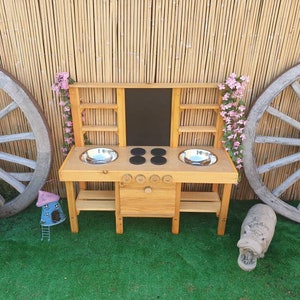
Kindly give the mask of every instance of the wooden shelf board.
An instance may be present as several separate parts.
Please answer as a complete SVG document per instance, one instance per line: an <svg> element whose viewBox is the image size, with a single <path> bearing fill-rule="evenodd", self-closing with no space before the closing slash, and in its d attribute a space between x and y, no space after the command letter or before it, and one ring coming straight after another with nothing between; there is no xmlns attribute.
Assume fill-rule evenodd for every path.
<svg viewBox="0 0 300 300"><path fill-rule="evenodd" d="M142 88L146 89L147 88L211 88L218 89L218 83L100 83L80 82L76 82L69 86L70 89L87 88L115 88L113 89L120 88Z"/></svg>
<svg viewBox="0 0 300 300"><path fill-rule="evenodd" d="M109 199L113 200L115 199L115 195L114 191L106 190L80 190L78 194L77 199L81 200L85 199L89 200L94 199L94 200L105 199Z"/></svg>
<svg viewBox="0 0 300 300"><path fill-rule="evenodd" d="M84 190L80 190L76 200L76 207L78 211L115 211L115 202L114 191Z"/></svg>
<svg viewBox="0 0 300 300"><path fill-rule="evenodd" d="M116 109L118 108L117 104L112 104L96 103L82 103L81 105L80 103L80 108L83 109Z"/></svg>
<svg viewBox="0 0 300 300"><path fill-rule="evenodd" d="M219 194L215 192L182 192L181 195L180 212L214 212L219 213L221 205Z"/></svg>
<svg viewBox="0 0 300 300"><path fill-rule="evenodd" d="M76 200L76 207L77 211L115 211L115 201L113 200Z"/></svg>
<svg viewBox="0 0 300 300"><path fill-rule="evenodd" d="M214 212L218 214L220 210L221 204L221 202L204 202L186 201L182 201L180 205L180 212Z"/></svg>
<svg viewBox="0 0 300 300"><path fill-rule="evenodd" d="M180 126L179 129L179 133L199 132L205 132L212 133L216 133L216 131L217 131L215 126Z"/></svg>
<svg viewBox="0 0 300 300"><path fill-rule="evenodd" d="M106 126L90 125L86 125L82 126L82 131L84 132L91 131L89 132L94 131L111 132L116 132L118 131L118 127L116 126Z"/></svg>
<svg viewBox="0 0 300 300"><path fill-rule="evenodd" d="M181 192L181 200L184 201L201 201L216 202L220 201L220 198L218 193L216 192Z"/></svg>
<svg viewBox="0 0 300 300"><path fill-rule="evenodd" d="M220 108L218 104L181 104L180 107L181 110L190 110L194 109L205 110L219 110Z"/></svg>

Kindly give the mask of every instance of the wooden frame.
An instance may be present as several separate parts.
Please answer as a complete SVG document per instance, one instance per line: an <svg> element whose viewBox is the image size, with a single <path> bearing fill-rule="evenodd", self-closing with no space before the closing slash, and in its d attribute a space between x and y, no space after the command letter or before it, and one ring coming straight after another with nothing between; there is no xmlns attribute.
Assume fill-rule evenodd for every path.
<svg viewBox="0 0 300 300"><path fill-rule="evenodd" d="M157 185L151 184L150 177L155 173L162 181L165 176L169 176L175 184L174 189L175 194L173 203L172 214L166 216L172 218L172 233L179 233L179 221L181 212L215 212L219 219L217 233L222 236L225 231L226 222L232 184L237 182L238 175L230 158L221 146L222 126L222 119L220 115L220 105L221 97L219 92L215 103L209 104L181 104L181 90L186 89L218 89L218 85L214 83L182 84L144 84L84 83L76 83L70 87L70 95L75 135L75 146L69 154L59 171L60 180L66 182L67 194L71 226L71 232L79 231L77 216L82 210L108 210L115 211L116 217L116 233L123 233L123 217L137 216L142 217L154 216L151 212L151 206L146 209L134 214L122 213L122 202L126 194L122 193L122 198L120 200L120 191L124 186L124 175L129 174L133 179L141 173L145 176L147 185L141 188L157 189ZM168 166L156 169L148 165L138 169L134 166L130 166L127 162L130 155L129 149L126 145L125 92L126 88L141 88L145 89L156 88L172 88L172 99L170 137L170 147L168 151ZM213 145L208 149L217 154L218 158L217 166L197 169L193 166L188 166L182 163L178 164L178 155L183 149L179 143L179 136L183 133L199 133L208 132L214 135ZM84 134L87 130L113 132L118 135L118 145L112 146L119 153L118 164L110 164L94 167L84 163L79 160L80 153L89 148L84 145ZM112 109L117 112L117 126L89 126L82 123L82 113L84 109ZM116 89L116 104L96 104L80 103L80 89ZM182 126L180 121L182 112L188 110L212 110L216 114L214 126ZM212 183L212 192L181 192L181 183ZM86 190L85 181L100 182L114 181L115 191L102 191ZM80 182L80 188L77 196L75 195L74 182ZM163 210L155 215L159 217L164 215ZM136 197L141 197L141 193Z"/></svg>

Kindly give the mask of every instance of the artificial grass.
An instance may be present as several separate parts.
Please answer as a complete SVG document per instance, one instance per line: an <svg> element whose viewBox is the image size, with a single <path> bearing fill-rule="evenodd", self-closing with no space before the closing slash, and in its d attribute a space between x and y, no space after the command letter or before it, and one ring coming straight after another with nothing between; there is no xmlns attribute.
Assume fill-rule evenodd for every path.
<svg viewBox="0 0 300 300"><path fill-rule="evenodd" d="M41 234L39 223L41 210L33 205L17 215L6 219L0 219L0 299L117 299L161 299L238 299L242 300L273 299L300 299L300 257L299 224L279 216L274 237L265 258L259 260L256 269L250 273L240 269L237 263L238 251L236 244L240 236L240 226L249 209L257 201L231 201L225 236L216 236L217 220L214 214L185 213L181 215L180 235L171 235L171 219L141 218L126 218L124 224L124 235L115 235L114 212L82 212L79 217L80 232L76 234L70 233L68 220L61 224L51 228L51 242L40 240ZM63 210L67 213L66 203L63 201Z"/></svg>

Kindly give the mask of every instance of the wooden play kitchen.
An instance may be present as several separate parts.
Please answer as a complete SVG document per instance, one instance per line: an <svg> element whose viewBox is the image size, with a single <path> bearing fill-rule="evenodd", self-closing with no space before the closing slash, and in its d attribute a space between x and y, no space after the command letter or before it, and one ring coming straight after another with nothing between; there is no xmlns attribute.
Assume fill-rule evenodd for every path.
<svg viewBox="0 0 300 300"><path fill-rule="evenodd" d="M81 211L115 211L117 233L123 233L123 219L129 217L162 217L172 219L172 233L179 233L180 213L186 212L205 213L214 212L218 218L217 235L224 235L232 185L237 183L238 174L229 156L222 146L222 120L220 116L221 97L216 83L193 84L83 83L76 83L70 86L70 97L75 138L75 145L66 158L59 171L60 180L66 183L66 188L71 230L74 234L79 231L78 216ZM152 89L162 95L164 90L170 91L170 122L168 144L147 144L144 140L142 145L130 141L130 133L127 128L128 114L126 110L127 95L126 91L131 89L147 94ZM201 118L209 124L198 125L196 121L191 124L186 124L186 114L204 112L209 118ZM85 145L85 136L86 132L99 133L101 144L95 137L96 143L92 145ZM190 191L183 188L187 184L196 185L209 184L210 190L200 191ZM114 186L110 189L90 188L91 183L110 183ZM106 123L100 118L101 112L112 111L113 118ZM213 135L212 145L202 145L200 136ZM85 112L91 113L95 111L100 112L99 118L85 117L84 123L82 116ZM108 134L116 135L116 141L104 141ZM92 91L102 91L104 96L97 98ZM191 94L198 93L202 96L189 98ZM141 124L133 126L138 129ZM134 132L133 139L138 136Z"/></svg>

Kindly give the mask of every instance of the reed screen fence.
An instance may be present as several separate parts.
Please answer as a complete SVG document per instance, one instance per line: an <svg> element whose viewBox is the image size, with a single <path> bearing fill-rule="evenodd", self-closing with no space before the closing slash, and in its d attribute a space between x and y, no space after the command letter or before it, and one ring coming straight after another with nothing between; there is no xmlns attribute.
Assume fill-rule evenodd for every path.
<svg viewBox="0 0 300 300"><path fill-rule="evenodd" d="M299 35L300 31L300 1L281 0L277 1L269 0L118 0L72 0L68 1L54 0L0 0L0 66L18 78L36 98L51 128L54 148L52 170L44 189L65 196L64 186L58 181L58 169L64 159L60 149L63 140L62 113L58 98L51 90L56 72L67 71L77 82L152 83L174 83L223 82L232 71L239 75L250 75L250 81L245 97L248 111L257 97L276 76L299 61L300 55ZM299 104L289 90L278 96L276 103L285 113L292 114L295 119L299 118ZM293 137L299 137L299 133L290 128L285 124L280 124L269 117L264 123L267 131ZM246 178L242 175L242 182L233 189L232 199L254 199L254 194L247 182ZM1 134L15 133L17 127L21 132L26 126L16 112L17 117L1 122ZM267 155L289 154L294 148L276 149L267 145L256 148L256 154L259 161L265 161ZM28 157L35 151L29 142L18 146L9 144L0 146L13 153L18 150ZM112 124L116 121L114 115L108 112L101 115L87 115L86 118L95 123ZM108 90L94 94L95 101L113 103L114 99L113 91ZM201 116L187 112L181 121L199 124L211 117L207 115ZM295 185L283 195L287 200L300 199L300 186ZM275 186L283 181L285 171L267 175L269 183ZM205 99L195 91L188 91L182 97L183 103L191 103L196 99ZM114 144L116 140L112 132L98 138L91 136L92 140ZM183 135L180 140L181 144L192 144L195 138L200 145L199 138ZM0 110L7 100L6 95L0 94ZM209 143L209 137L203 136L204 143ZM89 96L82 95L83 102Z"/></svg>

